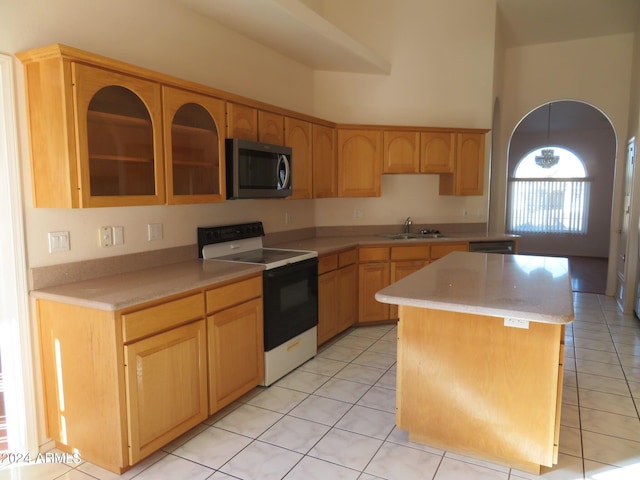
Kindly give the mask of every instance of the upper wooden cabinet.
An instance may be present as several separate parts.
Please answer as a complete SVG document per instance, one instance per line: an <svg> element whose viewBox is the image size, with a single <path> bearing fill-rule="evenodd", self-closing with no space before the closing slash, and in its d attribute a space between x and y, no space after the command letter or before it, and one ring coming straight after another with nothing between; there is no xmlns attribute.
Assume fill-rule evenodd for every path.
<svg viewBox="0 0 640 480"><path fill-rule="evenodd" d="M226 106L227 118L227 138L237 138L254 141L258 141L258 112L256 108L231 102L227 102Z"/></svg>
<svg viewBox="0 0 640 480"><path fill-rule="evenodd" d="M55 48L32 55L27 52L18 56L25 65L25 73L30 133L33 192L35 206L52 208L163 204L165 200L162 141L161 92L159 84L136 77L75 62Z"/></svg>
<svg viewBox="0 0 640 480"><path fill-rule="evenodd" d="M325 198L337 196L337 170L336 147L336 129L318 124L312 124L312 131L313 145L312 143L313 159L313 198Z"/></svg>
<svg viewBox="0 0 640 480"><path fill-rule="evenodd" d="M278 145L284 145L284 118L281 114L260 110L258 112L258 141Z"/></svg>
<svg viewBox="0 0 640 480"><path fill-rule="evenodd" d="M293 146L293 199L339 197L373 197L381 195L381 174L386 173L434 173L440 175L439 193L443 195L482 195L484 183L484 130L423 127L344 125L337 129L334 124L204 86L62 45L57 44L16 54L24 64L29 122L34 206L49 208L98 207L216 202L225 200L224 137Z"/></svg>
<svg viewBox="0 0 640 480"><path fill-rule="evenodd" d="M419 172L420 164L420 133L416 131L384 131L383 138L383 173L415 173Z"/></svg>
<svg viewBox="0 0 640 480"><path fill-rule="evenodd" d="M484 186L484 145L485 133L458 133L456 136L456 148L455 171L451 174L440 175L439 191L440 195L482 195Z"/></svg>
<svg viewBox="0 0 640 480"><path fill-rule="evenodd" d="M311 123L290 117L284 117L284 145L288 146L292 148L292 194L288 199L305 199L312 198L313 194L313 167L312 158L313 154L312 129Z"/></svg>
<svg viewBox="0 0 640 480"><path fill-rule="evenodd" d="M338 129L338 197L373 197L381 195L382 153L382 131L378 130L350 129Z"/></svg>
<svg viewBox="0 0 640 480"><path fill-rule="evenodd" d="M455 133L451 132L445 132L436 131L432 132L420 132L420 172L425 173L453 173L455 166Z"/></svg>
<svg viewBox="0 0 640 480"><path fill-rule="evenodd" d="M484 184L484 139L486 131L482 130L471 131L467 130L418 128L414 130L384 130L383 173L423 173L440 175L439 191L440 195L482 195Z"/></svg>
<svg viewBox="0 0 640 480"><path fill-rule="evenodd" d="M225 104L222 100L171 87L163 87L164 123L164 143L167 179L167 198L169 204L206 203L225 201L224 167L224 130Z"/></svg>
<svg viewBox="0 0 640 480"><path fill-rule="evenodd" d="M143 69L60 45L46 47L17 54L24 64L29 115L34 205L38 207L61 208L197 203L225 201L224 159L225 105L223 100L198 92L198 86L184 82L184 86L170 78Z"/></svg>
<svg viewBox="0 0 640 480"><path fill-rule="evenodd" d="M273 112L258 109L247 105L231 102L227 102L227 138L236 138L280 145L284 145L284 116Z"/></svg>
<svg viewBox="0 0 640 480"><path fill-rule="evenodd" d="M75 89L75 113L79 160L80 187L83 205L92 206L106 206L121 204L136 204L145 205L162 203L164 199L164 179L162 149L160 85L140 79L95 67L74 63L72 67L72 76Z"/></svg>

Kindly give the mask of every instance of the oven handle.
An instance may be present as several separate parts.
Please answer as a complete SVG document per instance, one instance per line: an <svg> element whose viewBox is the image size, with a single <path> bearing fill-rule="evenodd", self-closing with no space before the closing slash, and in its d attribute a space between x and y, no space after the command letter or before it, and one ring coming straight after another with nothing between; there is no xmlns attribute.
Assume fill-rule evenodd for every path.
<svg viewBox="0 0 640 480"><path fill-rule="evenodd" d="M276 268L269 270L265 270L264 274L267 278L271 279L290 274L298 271L315 268L317 270L318 261L316 256L315 258L308 259L298 262L290 263L281 267Z"/></svg>

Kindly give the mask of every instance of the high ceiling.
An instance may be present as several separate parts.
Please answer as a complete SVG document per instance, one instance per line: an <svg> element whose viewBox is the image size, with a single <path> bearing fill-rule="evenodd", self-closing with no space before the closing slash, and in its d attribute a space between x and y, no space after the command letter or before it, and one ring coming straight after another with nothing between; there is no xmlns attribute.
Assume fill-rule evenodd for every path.
<svg viewBox="0 0 640 480"><path fill-rule="evenodd" d="M389 74L391 67L388 62L319 14L323 0L175 0L199 13L316 70ZM640 22L640 0L496 0L498 8L498 21L502 27L506 47L513 47L578 39L624 33L635 31Z"/></svg>
<svg viewBox="0 0 640 480"><path fill-rule="evenodd" d="M640 21L640 0L497 0L499 20L504 30L505 40L508 47L512 47L579 39L624 33L634 32Z"/></svg>

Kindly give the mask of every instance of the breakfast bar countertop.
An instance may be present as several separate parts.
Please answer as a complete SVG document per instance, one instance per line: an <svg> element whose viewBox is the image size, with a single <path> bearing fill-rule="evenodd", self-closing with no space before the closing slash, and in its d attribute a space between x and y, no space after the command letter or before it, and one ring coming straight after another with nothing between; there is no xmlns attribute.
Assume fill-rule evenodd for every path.
<svg viewBox="0 0 640 480"><path fill-rule="evenodd" d="M574 316L568 260L564 258L521 255L503 255L480 253L454 252L376 293L376 298L379 302L449 311L556 324L566 324L573 321Z"/></svg>

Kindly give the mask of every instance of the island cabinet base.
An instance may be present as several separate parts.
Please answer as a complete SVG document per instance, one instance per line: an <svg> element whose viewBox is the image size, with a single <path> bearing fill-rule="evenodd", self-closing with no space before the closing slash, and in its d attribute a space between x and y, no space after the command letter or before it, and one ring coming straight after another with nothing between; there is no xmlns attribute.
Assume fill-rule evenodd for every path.
<svg viewBox="0 0 640 480"><path fill-rule="evenodd" d="M542 466L557 464L564 351L564 325L530 322L527 329L506 327L502 318L406 306L400 306L400 320L398 324L397 401L397 426L408 432L411 440L538 474Z"/></svg>

